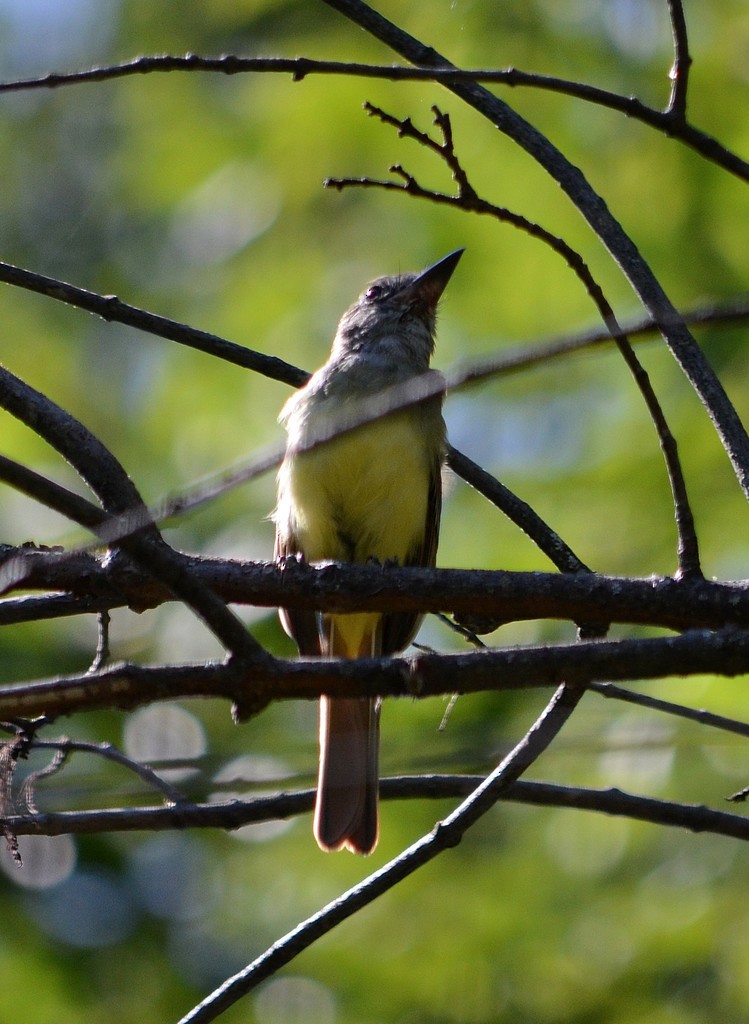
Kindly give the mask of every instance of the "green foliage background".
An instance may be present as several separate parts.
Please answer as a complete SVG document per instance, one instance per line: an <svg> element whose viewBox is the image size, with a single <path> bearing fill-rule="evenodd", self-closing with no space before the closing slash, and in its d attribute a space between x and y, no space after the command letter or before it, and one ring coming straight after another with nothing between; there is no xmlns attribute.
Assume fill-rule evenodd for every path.
<svg viewBox="0 0 749 1024"><path fill-rule="evenodd" d="M0 97L0 258L151 309L311 369L324 360L338 317L371 276L424 266L461 244L467 250L443 303L436 364L445 369L513 344L596 325L594 308L567 266L538 243L504 225L377 191L324 191L327 176L382 175L401 162L428 187L451 189L445 167L362 112L366 99L427 129L434 102L450 113L459 155L479 193L560 233L586 257L622 319L641 311L621 274L554 183L491 126L439 87L341 78L172 73ZM270 1023L680 1024L749 1018L746 853L736 842L584 814L500 805L452 851L326 938L224 1020ZM80 841L75 873L50 890L23 889L10 866L2 879L0 978L5 1018L27 1023L171 1021L282 933L431 827L449 805L392 803L383 808L381 845L369 861L318 853L307 820L242 842L229 835L118 836ZM448 399L451 439L534 505L593 569L631 575L672 572L676 567L673 519L662 460L642 402L616 353L579 355ZM289 389L205 356L5 286L0 296L2 362L84 421L120 457L148 501L177 491L282 439L275 417ZM685 306L746 290L749 192L743 183L634 121L557 95L518 89L500 94L551 137L600 190L676 303ZM291 56L390 62L393 56L319 2L270 0L156 3L147 0L1 0L0 80L166 52ZM672 55L666 4L660 0L435 0L418 6L382 0L381 11L464 66L515 66L588 81L663 105ZM749 753L738 740L589 696L532 777L713 804L748 781ZM383 772L487 771L532 722L546 695L463 697L441 734L442 701L388 703L384 713ZM663 345L639 347L681 445L708 575L736 579L749 573L746 507L706 417ZM749 122L744 115L749 8L739 0L686 5L694 59L690 117L739 153L749 153ZM314 707L279 705L239 729L223 703L190 706L208 737L199 777L184 782L192 796L211 793L222 765L249 754L255 778L284 775L283 787L311 784L316 760ZM546 570L544 557L458 480L448 490L439 561L444 566ZM270 476L173 525L169 537L186 550L264 560L272 553ZM3 681L86 669L96 640L92 622L63 621L5 630L0 638ZM164 608L142 616L114 615L113 657L176 661L220 654L185 612ZM42 808L113 806L150 798L121 773L80 757L37 794ZM1 541L68 542L81 539L64 521L9 491L0 505ZM705 679L660 683L653 692L739 717L749 714L743 682ZM699 334L744 420L749 404L743 331ZM72 486L76 478L34 435L3 414L3 451ZM59 724L70 735L122 744L125 715L103 713ZM491 642L509 644L572 638L567 624L523 623L504 627ZM289 652L273 615L250 615L256 635L278 652ZM454 635L430 621L421 638L441 650L460 646ZM84 934L69 927L95 907L99 917Z"/></svg>

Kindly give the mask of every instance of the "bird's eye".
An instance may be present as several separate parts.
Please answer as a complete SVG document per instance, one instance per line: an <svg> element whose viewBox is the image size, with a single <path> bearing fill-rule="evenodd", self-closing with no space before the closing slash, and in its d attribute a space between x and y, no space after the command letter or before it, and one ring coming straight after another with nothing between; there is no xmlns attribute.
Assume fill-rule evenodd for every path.
<svg viewBox="0 0 749 1024"><path fill-rule="evenodd" d="M365 298L369 301L375 301L381 297L384 291L382 285L371 285L367 290L365 294Z"/></svg>

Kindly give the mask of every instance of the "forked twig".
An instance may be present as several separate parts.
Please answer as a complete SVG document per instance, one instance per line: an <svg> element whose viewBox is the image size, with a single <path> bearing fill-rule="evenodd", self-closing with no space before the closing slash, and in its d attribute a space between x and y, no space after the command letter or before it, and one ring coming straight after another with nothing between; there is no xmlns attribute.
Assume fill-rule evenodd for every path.
<svg viewBox="0 0 749 1024"><path fill-rule="evenodd" d="M48 766L30 774L25 780L22 789L26 803L33 815L38 813L34 803L34 790L38 782L55 774L61 769L73 753L85 753L100 757L125 768L136 776L150 788L154 789L162 795L168 806L181 806L185 801L184 795L148 765L132 759L112 744L108 742L95 743L62 737L54 740L40 740L35 738L30 741L29 750L48 750L54 752L54 757Z"/></svg>

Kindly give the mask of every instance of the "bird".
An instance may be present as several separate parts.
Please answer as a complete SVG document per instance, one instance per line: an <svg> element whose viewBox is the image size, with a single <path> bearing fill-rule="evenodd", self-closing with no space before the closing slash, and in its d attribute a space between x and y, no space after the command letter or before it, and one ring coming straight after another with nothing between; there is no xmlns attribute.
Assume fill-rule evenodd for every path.
<svg viewBox="0 0 749 1024"><path fill-rule="evenodd" d="M444 379L429 367L434 348L437 305L464 251L459 248L421 272L381 277L371 282L340 319L329 358L285 404L278 419L286 428L286 451L277 476L275 559L281 564L291 557L312 564L327 561L433 567L436 557L442 500L441 473L447 441L442 413ZM321 850L346 850L369 855L378 842L379 739L380 699L321 696L319 715L319 768L313 832ZM393 655L405 649L415 636L423 617L413 612L378 612L328 613L304 609L279 609L282 626L295 641L300 655L344 659ZM387 389L409 390L409 383L424 377L432 382L423 401L387 410ZM380 395L385 404L377 418L362 415Z"/></svg>

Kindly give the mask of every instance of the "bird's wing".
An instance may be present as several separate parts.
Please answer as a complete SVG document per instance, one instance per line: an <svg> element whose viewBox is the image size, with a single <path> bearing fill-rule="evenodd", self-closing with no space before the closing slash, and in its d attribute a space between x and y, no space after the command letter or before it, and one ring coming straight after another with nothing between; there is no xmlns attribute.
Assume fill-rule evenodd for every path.
<svg viewBox="0 0 749 1024"><path fill-rule="evenodd" d="M421 541L406 557L404 565L431 567L435 565L442 505L441 458L435 458L430 469L429 490L424 529ZM402 651L413 639L421 623L423 616L417 613L393 613L383 615L382 624L382 654L387 655Z"/></svg>
<svg viewBox="0 0 749 1024"><path fill-rule="evenodd" d="M318 624L317 613L313 610L299 608L295 609L279 608L279 616L284 630L296 643L300 654L304 656L321 656L321 643ZM303 557L298 543L293 534L282 535L277 530L275 539L274 558L278 563L289 557Z"/></svg>

